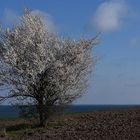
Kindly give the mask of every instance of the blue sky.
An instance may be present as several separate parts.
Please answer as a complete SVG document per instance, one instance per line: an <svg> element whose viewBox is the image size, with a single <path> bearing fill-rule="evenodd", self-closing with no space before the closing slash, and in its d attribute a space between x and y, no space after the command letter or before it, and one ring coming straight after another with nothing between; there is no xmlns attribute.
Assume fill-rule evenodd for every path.
<svg viewBox="0 0 140 140"><path fill-rule="evenodd" d="M91 38L94 37L97 32L102 32L100 36L100 44L92 51L96 55L100 57L100 61L97 64L92 75L90 77L90 84L87 93L83 97L79 99L76 103L81 104L140 104L140 8L140 0L40 0L11 0L0 0L0 20L4 28L5 27L10 26L17 21L17 16L22 16L24 7L28 7L31 11L36 12L41 12L46 17L46 21L51 30L55 30L59 34L66 37L76 38L77 39L81 37Z"/></svg>

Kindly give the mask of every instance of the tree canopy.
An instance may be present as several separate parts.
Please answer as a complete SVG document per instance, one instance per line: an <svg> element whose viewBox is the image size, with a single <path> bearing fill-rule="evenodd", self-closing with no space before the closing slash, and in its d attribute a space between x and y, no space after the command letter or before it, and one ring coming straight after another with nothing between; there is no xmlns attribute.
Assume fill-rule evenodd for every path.
<svg viewBox="0 0 140 140"><path fill-rule="evenodd" d="M21 105L27 105L31 106L34 105L38 114L40 120L40 124L43 125L47 119L48 113L54 106L61 105L66 105L72 103L76 99L83 95L86 90L89 73L92 71L92 67L95 63L96 59L93 55L92 48L97 42L96 37L88 40L83 38L79 40L65 39L60 37L56 34L49 31L42 16L38 14L33 14L28 10L26 9L23 16L20 19L20 23L16 24L13 28L4 30L1 29L0 34L0 88L8 88L9 92L0 96L0 100L1 102L8 99L14 99Z"/></svg>

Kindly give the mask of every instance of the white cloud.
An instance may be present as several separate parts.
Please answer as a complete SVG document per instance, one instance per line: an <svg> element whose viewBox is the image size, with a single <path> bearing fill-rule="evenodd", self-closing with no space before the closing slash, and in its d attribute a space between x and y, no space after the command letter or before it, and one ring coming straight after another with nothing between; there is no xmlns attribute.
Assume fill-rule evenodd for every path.
<svg viewBox="0 0 140 140"><path fill-rule="evenodd" d="M57 31L56 30L53 20L51 15L47 13L36 9L36 10L31 11L32 14L37 15L41 15L43 17L47 27L48 31L53 32Z"/></svg>
<svg viewBox="0 0 140 140"><path fill-rule="evenodd" d="M109 32L114 31L120 28L124 21L124 19L127 14L128 7L127 6L123 1L115 1L111 0L113 1L107 1L103 3L100 4L96 11L94 16L93 17L91 22L92 26L96 27L98 31L105 32Z"/></svg>

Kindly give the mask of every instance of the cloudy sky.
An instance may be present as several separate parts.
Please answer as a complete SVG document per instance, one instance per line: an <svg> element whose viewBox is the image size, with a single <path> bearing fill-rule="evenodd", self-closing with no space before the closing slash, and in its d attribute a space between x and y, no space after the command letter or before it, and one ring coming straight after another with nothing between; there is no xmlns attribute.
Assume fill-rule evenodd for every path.
<svg viewBox="0 0 140 140"><path fill-rule="evenodd" d="M69 37L76 39L82 37L91 38L95 36L98 32L101 32L99 39L100 39L100 43L93 51L100 59L95 68L93 73L90 77L90 84L86 95L78 100L76 103L81 104L140 104L140 8L140 0L40 0L11 0L0 0L0 21L4 28L8 26L12 27L14 23L18 22L18 17L22 15L24 7L28 7L33 13L39 13L43 14L46 19L46 23L50 29L56 32L62 36Z"/></svg>

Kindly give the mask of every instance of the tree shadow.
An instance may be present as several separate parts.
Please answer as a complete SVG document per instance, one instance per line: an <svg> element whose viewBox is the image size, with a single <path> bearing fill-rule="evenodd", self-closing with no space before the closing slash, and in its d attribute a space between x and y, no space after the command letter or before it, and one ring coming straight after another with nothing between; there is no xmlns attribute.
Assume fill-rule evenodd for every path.
<svg viewBox="0 0 140 140"><path fill-rule="evenodd" d="M36 124L22 123L20 124L10 125L6 126L6 131L10 131L8 132L12 131L16 131L30 129L38 128L41 127L37 124Z"/></svg>

